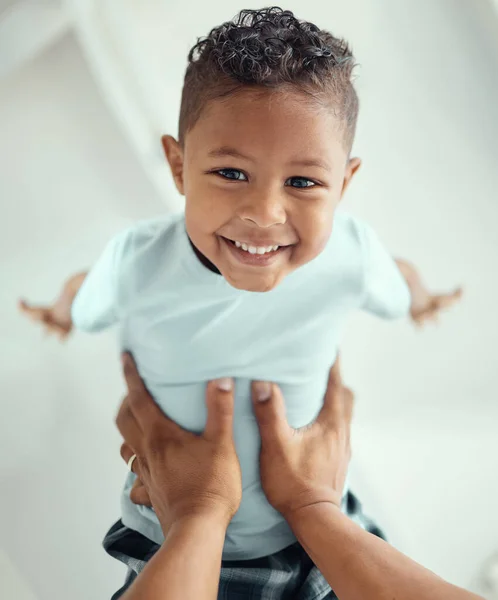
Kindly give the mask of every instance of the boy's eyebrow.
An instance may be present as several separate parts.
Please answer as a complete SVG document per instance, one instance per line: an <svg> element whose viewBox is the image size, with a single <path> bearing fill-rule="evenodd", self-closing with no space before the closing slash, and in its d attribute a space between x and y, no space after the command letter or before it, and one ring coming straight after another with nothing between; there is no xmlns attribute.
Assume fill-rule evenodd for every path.
<svg viewBox="0 0 498 600"><path fill-rule="evenodd" d="M231 157L238 158L250 161L255 163L254 159L249 156L245 155L232 147L224 146L219 148L209 151L208 155L211 157Z"/></svg>
<svg viewBox="0 0 498 600"><path fill-rule="evenodd" d="M330 167L328 163L318 158L312 158L308 159L297 159L289 163L289 165L293 166L316 167L320 168L324 170L329 171Z"/></svg>
<svg viewBox="0 0 498 600"><path fill-rule="evenodd" d="M211 157L219 158L228 157L243 159L252 162L256 162L254 158L244 154L232 147L227 146L223 146L212 150L207 154ZM311 158L309 159L297 159L289 162L289 166L314 167L320 168L323 170L329 171L330 167L328 163L318 158Z"/></svg>

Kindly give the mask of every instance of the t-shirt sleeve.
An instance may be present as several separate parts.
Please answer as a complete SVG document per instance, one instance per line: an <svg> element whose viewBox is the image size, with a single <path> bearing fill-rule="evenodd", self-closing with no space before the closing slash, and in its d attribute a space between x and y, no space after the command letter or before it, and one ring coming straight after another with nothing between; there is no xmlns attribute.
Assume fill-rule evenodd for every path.
<svg viewBox="0 0 498 600"><path fill-rule="evenodd" d="M371 227L364 224L361 232L365 270L363 309L382 318L391 319L402 317L409 313L411 302L411 295L407 284L393 258L384 247Z"/></svg>
<svg viewBox="0 0 498 600"><path fill-rule="evenodd" d="M123 262L130 231L126 231L114 237L107 245L102 254L87 275L73 302L71 312L73 324L78 329L88 332L97 332L114 325L119 319L119 301L118 287L123 268Z"/></svg>

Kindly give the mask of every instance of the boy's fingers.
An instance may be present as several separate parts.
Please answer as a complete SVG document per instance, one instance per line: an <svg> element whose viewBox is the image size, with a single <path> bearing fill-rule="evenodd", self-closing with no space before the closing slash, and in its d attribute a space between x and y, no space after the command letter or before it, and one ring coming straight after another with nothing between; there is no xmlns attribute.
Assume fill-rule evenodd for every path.
<svg viewBox="0 0 498 600"><path fill-rule="evenodd" d="M22 312L31 313L34 309L35 308L31 306L23 299L19 299L18 302L18 307Z"/></svg>
<svg viewBox="0 0 498 600"><path fill-rule="evenodd" d="M436 297L436 304L439 309L447 308L451 306L460 300L464 291L460 288L459 288L451 293L440 295Z"/></svg>
<svg viewBox="0 0 498 600"><path fill-rule="evenodd" d="M44 320L43 322L48 332L57 334L61 339L68 335L69 331L67 329L60 325L51 321L48 321Z"/></svg>
<svg viewBox="0 0 498 600"><path fill-rule="evenodd" d="M252 387L253 407L262 440L284 436L290 432L290 427L287 420L285 405L282 393L280 389L277 385L266 382L253 382Z"/></svg>
<svg viewBox="0 0 498 600"><path fill-rule="evenodd" d="M62 342L66 342L68 338L69 334L69 331L65 330L58 332L59 340Z"/></svg>
<svg viewBox="0 0 498 600"><path fill-rule="evenodd" d="M226 378L208 382L206 393L207 417L204 435L206 439L215 440L222 437L231 438L233 433L234 394L234 379Z"/></svg>
<svg viewBox="0 0 498 600"><path fill-rule="evenodd" d="M18 305L20 310L26 315L34 320L39 320L45 322L47 315L47 309L42 307L36 307L28 305L24 300L20 300Z"/></svg>

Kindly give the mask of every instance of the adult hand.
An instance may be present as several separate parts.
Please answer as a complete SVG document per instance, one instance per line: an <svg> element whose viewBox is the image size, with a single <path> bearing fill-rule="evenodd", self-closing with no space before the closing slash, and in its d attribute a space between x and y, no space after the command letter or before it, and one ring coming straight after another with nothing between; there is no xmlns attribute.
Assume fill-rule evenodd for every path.
<svg viewBox="0 0 498 600"><path fill-rule="evenodd" d="M179 522L186 518L206 515L215 517L227 526L239 506L242 492L240 467L234 446L232 429L233 415L233 380L227 379L210 382L206 390L208 415L205 429L202 435L196 435L184 430L165 415L151 397L139 375L133 359L128 353L123 356L124 373L128 391L115 421L125 441L122 448L122 456L127 462L133 454L138 455L132 467L148 493L165 535L173 523ZM137 483L134 493L140 492L141 485Z"/></svg>
<svg viewBox="0 0 498 600"><path fill-rule="evenodd" d="M260 468L262 485L268 500L289 522L301 508L322 503L329 503L340 507L351 453L350 448L350 427L352 415L353 393L343 386L338 360L330 371L327 389L322 409L314 423L301 429L294 429L287 423L283 396L277 385L265 382L253 382L254 410L261 434Z"/></svg>

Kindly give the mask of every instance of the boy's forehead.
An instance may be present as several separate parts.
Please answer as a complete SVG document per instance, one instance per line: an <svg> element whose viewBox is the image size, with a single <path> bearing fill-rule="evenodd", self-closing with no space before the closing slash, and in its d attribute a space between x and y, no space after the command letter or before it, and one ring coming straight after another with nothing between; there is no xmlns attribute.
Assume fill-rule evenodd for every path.
<svg viewBox="0 0 498 600"><path fill-rule="evenodd" d="M227 98L211 101L203 110L197 123L186 135L186 148L189 153L237 155L237 154L256 157L263 152L267 156L275 153L282 157L297 154L321 158L321 162L336 161L341 155L346 153L343 147L344 125L335 115L331 106L327 106L302 94L284 92L278 93L249 93L235 94Z"/></svg>

